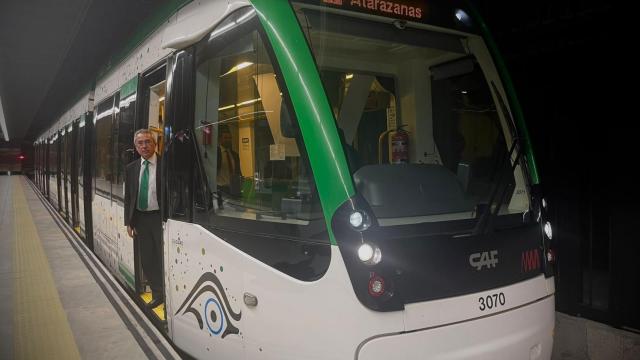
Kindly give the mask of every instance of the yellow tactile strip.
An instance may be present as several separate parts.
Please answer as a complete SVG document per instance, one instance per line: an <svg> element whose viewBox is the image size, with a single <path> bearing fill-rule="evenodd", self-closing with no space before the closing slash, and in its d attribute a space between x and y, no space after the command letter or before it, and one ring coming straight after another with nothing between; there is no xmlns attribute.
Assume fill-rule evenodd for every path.
<svg viewBox="0 0 640 360"><path fill-rule="evenodd" d="M15 238L13 267L16 275L14 282L14 359L80 359L80 355L59 297L48 262L29 209L24 193L21 177L13 177L13 193Z"/></svg>

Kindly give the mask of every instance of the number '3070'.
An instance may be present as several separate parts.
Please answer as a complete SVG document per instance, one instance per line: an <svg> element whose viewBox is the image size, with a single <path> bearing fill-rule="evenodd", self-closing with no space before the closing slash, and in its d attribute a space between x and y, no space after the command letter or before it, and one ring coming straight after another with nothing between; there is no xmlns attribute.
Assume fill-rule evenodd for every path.
<svg viewBox="0 0 640 360"><path fill-rule="evenodd" d="M505 294L501 292L499 293L493 294L478 298L479 306L479 310L482 311L489 310L495 308L499 306L504 306L506 302Z"/></svg>

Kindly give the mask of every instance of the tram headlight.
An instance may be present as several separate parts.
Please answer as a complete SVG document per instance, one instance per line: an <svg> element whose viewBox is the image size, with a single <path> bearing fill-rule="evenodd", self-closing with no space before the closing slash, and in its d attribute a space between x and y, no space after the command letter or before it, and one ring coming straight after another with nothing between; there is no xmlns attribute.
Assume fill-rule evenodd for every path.
<svg viewBox="0 0 640 360"><path fill-rule="evenodd" d="M358 257L364 264L369 265L375 265L380 263L382 257L380 248L378 246L367 243L362 243L358 249Z"/></svg>
<svg viewBox="0 0 640 360"><path fill-rule="evenodd" d="M369 227L370 223L369 219L366 213L357 209L350 214L349 218L349 222L352 227L356 230L359 231L363 231L367 229Z"/></svg>
<svg viewBox="0 0 640 360"><path fill-rule="evenodd" d="M364 217L362 213L358 211L356 211L351 214L349 219L350 223L354 228L358 228L363 225L364 221Z"/></svg>
<svg viewBox="0 0 640 360"><path fill-rule="evenodd" d="M552 227L549 221L547 221L544 225L544 231L547 237L547 238L551 240L553 238L553 234Z"/></svg>

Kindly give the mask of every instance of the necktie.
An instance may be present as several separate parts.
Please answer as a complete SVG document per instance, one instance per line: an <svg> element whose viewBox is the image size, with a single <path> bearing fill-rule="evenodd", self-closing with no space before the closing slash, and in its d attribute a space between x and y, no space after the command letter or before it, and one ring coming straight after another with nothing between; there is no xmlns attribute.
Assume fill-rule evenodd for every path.
<svg viewBox="0 0 640 360"><path fill-rule="evenodd" d="M139 190L138 203L138 208L141 210L146 210L148 206L148 193L149 171L149 162L150 161L146 160L142 163L144 164L144 168L140 182Z"/></svg>

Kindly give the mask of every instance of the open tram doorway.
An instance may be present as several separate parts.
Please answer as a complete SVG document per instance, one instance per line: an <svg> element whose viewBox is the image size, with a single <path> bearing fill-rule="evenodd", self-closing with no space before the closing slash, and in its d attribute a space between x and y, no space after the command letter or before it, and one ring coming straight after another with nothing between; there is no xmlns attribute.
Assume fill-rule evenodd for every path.
<svg viewBox="0 0 640 360"><path fill-rule="evenodd" d="M138 90L138 104L135 129L148 129L153 133L156 144L156 155L159 160L162 156L165 141L164 132L165 108L166 82L166 67L164 64L146 73L141 75ZM150 274L143 268L141 244L136 240L134 244L134 251L136 290L140 300L146 305L152 301L152 293L149 284ZM165 308L164 303L150 311L156 316L157 320L164 322L166 318ZM164 269L163 258L157 259L161 273L164 274ZM160 176L159 170L158 168L158 176ZM163 293L165 292L163 283ZM156 190L160 192L161 188Z"/></svg>
<svg viewBox="0 0 640 360"><path fill-rule="evenodd" d="M164 146L164 135L163 137L164 119L165 98L166 90L166 81L162 81L154 85L149 88L147 102L148 100L148 128L154 132L157 146L156 152L158 156L161 156Z"/></svg>

